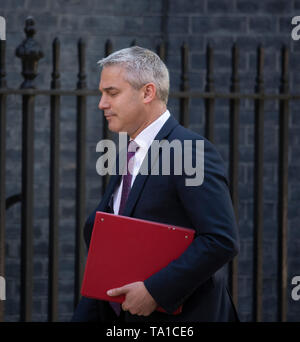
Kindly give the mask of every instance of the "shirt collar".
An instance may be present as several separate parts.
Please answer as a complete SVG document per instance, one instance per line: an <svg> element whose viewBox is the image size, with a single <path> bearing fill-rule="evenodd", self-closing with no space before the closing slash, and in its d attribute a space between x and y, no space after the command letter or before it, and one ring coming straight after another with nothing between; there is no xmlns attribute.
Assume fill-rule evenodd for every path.
<svg viewBox="0 0 300 342"><path fill-rule="evenodd" d="M134 140L138 144L140 148L144 150L148 150L154 139L158 133L170 116L170 112L167 110L161 115L141 132L140 132Z"/></svg>

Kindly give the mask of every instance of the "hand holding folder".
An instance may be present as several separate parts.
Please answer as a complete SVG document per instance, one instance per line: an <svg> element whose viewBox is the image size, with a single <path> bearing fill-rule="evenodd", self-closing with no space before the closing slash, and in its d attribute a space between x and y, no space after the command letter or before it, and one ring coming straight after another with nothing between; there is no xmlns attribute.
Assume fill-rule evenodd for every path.
<svg viewBox="0 0 300 342"><path fill-rule="evenodd" d="M107 291L114 288L118 288L131 283L139 281L143 281L166 266L181 255L191 243L194 237L194 230L160 223L100 212L97 212L95 219L92 236L87 259L81 293L84 296L93 298L121 303L125 300L125 296L112 297L107 295ZM158 311L165 311L161 308L157 308ZM180 309L173 314L181 312Z"/></svg>
<svg viewBox="0 0 300 342"><path fill-rule="evenodd" d="M131 283L116 289L109 290L107 293L110 296L114 296L125 295L125 300L122 304L123 310L128 311L133 314L137 314L146 316L150 314L158 308L158 304L150 294L145 286L144 281L139 281L137 282ZM120 304L116 308L115 303L110 302L111 306L118 315L121 308Z"/></svg>

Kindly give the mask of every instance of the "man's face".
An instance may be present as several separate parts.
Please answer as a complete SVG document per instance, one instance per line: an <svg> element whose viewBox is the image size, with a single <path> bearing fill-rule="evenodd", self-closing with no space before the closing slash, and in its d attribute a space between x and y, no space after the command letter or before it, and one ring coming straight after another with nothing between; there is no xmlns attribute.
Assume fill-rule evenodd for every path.
<svg viewBox="0 0 300 342"><path fill-rule="evenodd" d="M122 66L113 65L104 67L101 74L99 89L102 95L98 108L104 111L104 115L108 122L108 128L114 132L126 132L131 136L142 126L145 120L143 101L143 89L138 90L134 89L124 78L125 70Z"/></svg>

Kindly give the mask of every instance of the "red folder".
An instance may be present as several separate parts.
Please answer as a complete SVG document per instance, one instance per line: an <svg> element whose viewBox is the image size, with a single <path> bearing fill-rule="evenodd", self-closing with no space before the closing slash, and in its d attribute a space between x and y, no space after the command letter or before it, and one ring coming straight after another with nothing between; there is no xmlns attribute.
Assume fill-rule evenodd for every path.
<svg viewBox="0 0 300 342"><path fill-rule="evenodd" d="M150 221L122 216L97 211L96 215L85 270L81 292L82 296L121 303L125 300L125 296L110 297L105 293L110 289L121 287L127 284L138 281L143 281L167 265L182 254L191 243L194 237L194 230ZM181 312L181 307L173 313L177 314ZM161 308L157 308L158 311L165 311Z"/></svg>

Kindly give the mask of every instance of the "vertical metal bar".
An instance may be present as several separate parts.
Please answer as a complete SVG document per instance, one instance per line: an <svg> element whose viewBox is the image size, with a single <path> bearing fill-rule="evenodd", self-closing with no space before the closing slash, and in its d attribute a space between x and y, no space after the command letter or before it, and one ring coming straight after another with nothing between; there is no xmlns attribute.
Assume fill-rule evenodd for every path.
<svg viewBox="0 0 300 342"><path fill-rule="evenodd" d="M34 96L29 96L25 95L23 98L22 113L23 111L22 140L22 221L21 244L21 321L30 321L32 314L32 301L33 279L33 208L33 173L34 151L34 142L33 138L34 132Z"/></svg>
<svg viewBox="0 0 300 342"><path fill-rule="evenodd" d="M86 161L86 155L85 151L86 147L86 96L81 95L77 97L77 162L76 185L76 246L75 269L75 306L77 305L80 298L80 293L81 285L84 269L85 254L83 240L83 231L85 219L85 183L86 179L85 175ZM86 88L85 59L85 42L80 38L78 44L79 66L77 89L82 89Z"/></svg>
<svg viewBox="0 0 300 342"><path fill-rule="evenodd" d="M253 277L254 281L253 296L253 320L258 322L262 320L262 296L263 274L262 246L263 242L263 166L264 160L263 156L264 136L264 99L259 99L255 101L255 154L254 177L254 222L253 259L254 265L253 269L254 273ZM263 96L264 90L263 68L264 64L264 51L263 47L259 46L258 51L256 87L256 92Z"/></svg>
<svg viewBox="0 0 300 342"><path fill-rule="evenodd" d="M50 195L49 220L49 262L48 295L48 321L58 321L58 232L59 210L59 155L60 133L60 95L52 95L50 101L51 130L50 141L50 187L49 191ZM51 89L59 89L60 87L59 63L60 45L59 39L57 37L53 42L53 68L51 85Z"/></svg>
<svg viewBox="0 0 300 342"><path fill-rule="evenodd" d="M279 224L278 229L278 321L286 321L287 309L287 279L288 275L287 270L288 265L287 260L287 250L288 218L288 133L289 111L289 100L280 100L279 135L279 165L278 174L279 178L278 199L278 220ZM282 49L282 72L280 93L285 94L289 94L289 53L288 49L285 45Z"/></svg>
<svg viewBox="0 0 300 342"><path fill-rule="evenodd" d="M207 139L213 142L214 140L214 110L215 102L214 98L208 98L205 100L206 116L206 120L205 135ZM206 55L207 61L206 87L205 90L207 92L213 92L215 91L214 87L213 72L213 49L208 44L207 49L207 53Z"/></svg>
<svg viewBox="0 0 300 342"><path fill-rule="evenodd" d="M21 321L31 321L32 312L33 269L33 189L34 141L34 107L35 95L24 95L22 106L23 121L22 126L22 204L21 215L22 219L21 238L21 310L20 317ZM22 59L22 73L24 80L20 88L31 89L35 88L34 80L37 75L37 69L38 61L43 55L38 44L33 38L36 31L33 17L28 17L25 23L25 32L27 37L20 46L16 49L16 55Z"/></svg>
<svg viewBox="0 0 300 342"><path fill-rule="evenodd" d="M186 43L184 43L181 48L181 54L182 60L181 58L182 66L182 79L181 90L187 92L189 91L189 75L188 77L189 69L189 51L188 47ZM180 122L184 127L188 127L189 123L189 108L190 98L188 97L183 97L185 98L181 98L180 105L181 109L180 114Z"/></svg>
<svg viewBox="0 0 300 342"><path fill-rule="evenodd" d="M106 42L105 47L105 55L106 57L111 54L113 53L113 45L111 41L111 40L108 39Z"/></svg>
<svg viewBox="0 0 300 342"><path fill-rule="evenodd" d="M5 169L6 161L5 163L6 151L6 95L0 95L0 276L5 277L5 219L6 209L5 205L6 201L5 196L6 196L5 179ZM0 88L6 88L5 55L6 40L0 40ZM0 322L4 322L4 311L5 307L4 305L5 301L0 299Z"/></svg>
<svg viewBox="0 0 300 342"><path fill-rule="evenodd" d="M162 42L159 44L158 53L158 54L163 61L166 62L167 56L168 28L169 14L168 16L169 10L169 1L167 0L163 0L161 8L161 38Z"/></svg>
<svg viewBox="0 0 300 342"><path fill-rule="evenodd" d="M238 192L238 182L239 154L239 122L240 100L237 98L230 100L230 188L233 205L237 222L238 222L238 201L239 197ZM238 259L236 256L231 262L229 266L229 280L230 288L235 305L237 306L238 302ZM231 88L231 92L236 93L240 91L239 78L238 74L239 58L239 52L238 48L235 43L232 49L232 67Z"/></svg>
<svg viewBox="0 0 300 342"><path fill-rule="evenodd" d="M103 112L102 110L103 126L103 139L111 139L112 141L112 134L109 130L107 121L104 116ZM110 55L113 51L113 46L111 41L109 40L108 39L105 45L105 56L106 56ZM107 185L109 181L109 175L106 175L102 177L102 195L104 195Z"/></svg>
<svg viewBox="0 0 300 342"><path fill-rule="evenodd" d="M160 43L158 47L158 54L161 59L161 60L165 62L166 58L166 45L164 41Z"/></svg>
<svg viewBox="0 0 300 342"><path fill-rule="evenodd" d="M168 41L168 32L169 14L169 0L164 0L162 1L161 12L161 36L163 41L166 42Z"/></svg>

